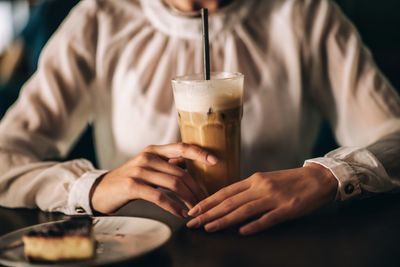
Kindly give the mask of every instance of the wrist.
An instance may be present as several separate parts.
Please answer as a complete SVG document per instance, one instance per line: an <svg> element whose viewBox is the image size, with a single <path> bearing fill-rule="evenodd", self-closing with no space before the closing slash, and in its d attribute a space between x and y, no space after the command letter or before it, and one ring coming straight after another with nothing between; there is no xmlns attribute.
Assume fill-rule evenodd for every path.
<svg viewBox="0 0 400 267"><path fill-rule="evenodd" d="M91 192L96 181L106 172L101 170L93 170L86 172L73 183L70 189L68 199L68 205L70 210L69 214L81 214L85 213L88 214L92 214L93 211L91 207Z"/></svg>
<svg viewBox="0 0 400 267"><path fill-rule="evenodd" d="M322 165L315 163L307 163L303 166L313 171L314 172L316 177L321 184L322 187L331 200L335 200L338 188L338 182L336 178L329 168L327 168Z"/></svg>
<svg viewBox="0 0 400 267"><path fill-rule="evenodd" d="M89 204L92 211L93 215L102 215L104 214L96 210L94 203L93 205L94 199L93 197L96 189L99 184L103 179L109 172L108 172L106 173L105 173L98 178L96 180L93 184L90 190L89 195Z"/></svg>

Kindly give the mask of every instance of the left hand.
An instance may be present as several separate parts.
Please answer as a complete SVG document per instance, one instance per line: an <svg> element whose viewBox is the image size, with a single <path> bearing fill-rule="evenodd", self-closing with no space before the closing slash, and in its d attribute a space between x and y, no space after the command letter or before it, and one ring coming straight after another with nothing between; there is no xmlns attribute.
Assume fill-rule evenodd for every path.
<svg viewBox="0 0 400 267"><path fill-rule="evenodd" d="M217 231L253 218L254 220L240 228L240 234L247 235L252 234L271 227L284 221L302 216L311 212L334 200L338 184L336 179L330 171L324 167L317 164L309 164L304 167L293 169L271 172L257 173L246 179L226 187L199 203L188 212L190 216L195 217L186 224L190 228L197 228L204 225L205 230L209 232Z"/></svg>

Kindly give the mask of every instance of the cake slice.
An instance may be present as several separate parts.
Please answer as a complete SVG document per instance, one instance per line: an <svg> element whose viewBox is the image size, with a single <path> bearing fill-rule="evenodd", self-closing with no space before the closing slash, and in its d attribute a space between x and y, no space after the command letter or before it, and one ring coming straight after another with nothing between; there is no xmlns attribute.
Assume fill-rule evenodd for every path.
<svg viewBox="0 0 400 267"><path fill-rule="evenodd" d="M66 221L52 224L39 229L31 231L23 236L24 250L25 255L29 261L43 261L47 262L66 261L74 261L90 259L95 256L95 242L92 230L92 219L89 217L74 217Z"/></svg>

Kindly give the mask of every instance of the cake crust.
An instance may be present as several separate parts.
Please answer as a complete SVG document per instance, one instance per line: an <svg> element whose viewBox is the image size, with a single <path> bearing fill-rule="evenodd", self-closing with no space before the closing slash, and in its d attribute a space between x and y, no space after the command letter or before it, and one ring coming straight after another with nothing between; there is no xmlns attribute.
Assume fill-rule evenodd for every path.
<svg viewBox="0 0 400 267"><path fill-rule="evenodd" d="M88 217L73 218L62 222L51 224L42 228L28 232L23 238L25 256L29 261L36 262L79 261L93 258L95 254L95 242L92 231L92 219Z"/></svg>

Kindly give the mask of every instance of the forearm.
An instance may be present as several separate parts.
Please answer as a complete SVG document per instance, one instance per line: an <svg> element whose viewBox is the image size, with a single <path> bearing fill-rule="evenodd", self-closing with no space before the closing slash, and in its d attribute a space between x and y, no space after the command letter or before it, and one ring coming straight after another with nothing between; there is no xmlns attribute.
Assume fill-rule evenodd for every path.
<svg viewBox="0 0 400 267"><path fill-rule="evenodd" d="M104 172L96 171L89 161L82 159L65 162L56 162L44 161L40 162L30 156L8 150L0 149L0 205L13 208L16 207L40 208L41 210L53 212L56 211L68 214L85 213L91 213L89 202L89 193L91 186L96 179Z"/></svg>

